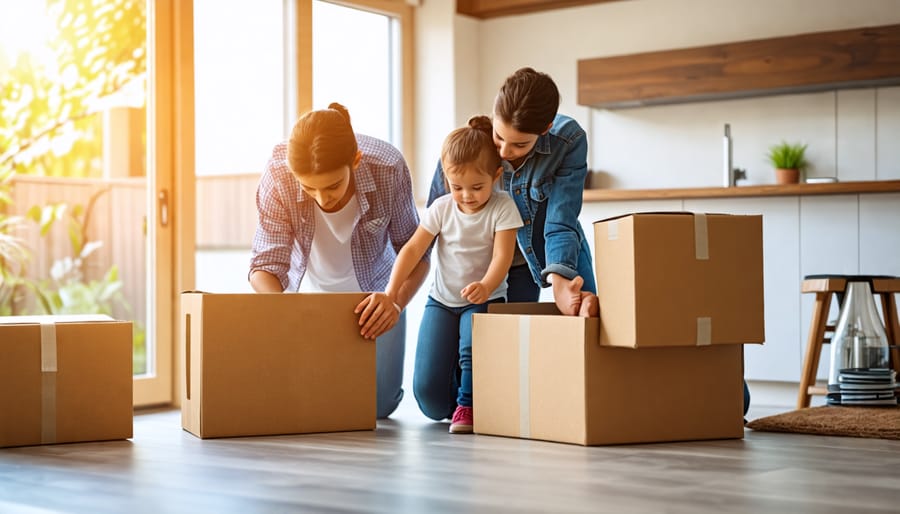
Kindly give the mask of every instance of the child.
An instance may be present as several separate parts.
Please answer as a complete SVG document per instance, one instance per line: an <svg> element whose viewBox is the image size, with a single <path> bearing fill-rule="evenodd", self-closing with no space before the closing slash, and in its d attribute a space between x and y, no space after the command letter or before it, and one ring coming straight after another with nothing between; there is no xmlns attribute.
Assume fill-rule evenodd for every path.
<svg viewBox="0 0 900 514"><path fill-rule="evenodd" d="M420 327L415 366L413 389L420 408L429 417L438 421L452 415L450 433L471 433L473 428L471 356L472 334L472 314L486 312L488 303L506 300L506 277L513 258L517 230L523 223L515 204L507 193L495 190L494 186L502 172L500 157L492 139L491 120L484 115L469 119L468 126L454 130L444 141L441 157L447 188L451 194L437 199L425 213L419 227L398 255L385 293L391 298L435 239L438 258L434 280Z"/></svg>

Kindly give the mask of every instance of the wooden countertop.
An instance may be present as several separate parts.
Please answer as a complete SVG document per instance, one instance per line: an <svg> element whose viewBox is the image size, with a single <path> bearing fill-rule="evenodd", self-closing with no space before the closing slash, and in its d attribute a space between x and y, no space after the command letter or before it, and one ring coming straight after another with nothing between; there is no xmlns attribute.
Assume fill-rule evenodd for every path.
<svg viewBox="0 0 900 514"><path fill-rule="evenodd" d="M900 192L900 180L888 180L884 181L871 181L778 185L760 185L728 187L657 189L589 189L584 191L584 202L639 200L665 199L708 198L788 196L822 195Z"/></svg>

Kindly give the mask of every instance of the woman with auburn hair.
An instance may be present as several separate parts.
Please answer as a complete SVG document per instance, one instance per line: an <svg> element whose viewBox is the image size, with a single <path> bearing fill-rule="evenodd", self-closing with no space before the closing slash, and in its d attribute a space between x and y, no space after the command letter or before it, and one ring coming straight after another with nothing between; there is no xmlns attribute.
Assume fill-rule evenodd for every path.
<svg viewBox="0 0 900 514"><path fill-rule="evenodd" d="M354 133L347 108L333 102L327 109L310 111L302 116L293 127L289 140L276 145L261 177L256 196L259 221L253 243L249 280L255 292L294 292L302 289L329 292L376 291L356 306L362 335L376 341L377 391L377 418L385 418L394 411L402 399L402 377L405 346L405 307L417 291L428 272L429 251L414 263L411 273L389 297L384 293L397 255L416 230L419 221L412 194L410 173L402 154L390 144L372 137Z"/></svg>

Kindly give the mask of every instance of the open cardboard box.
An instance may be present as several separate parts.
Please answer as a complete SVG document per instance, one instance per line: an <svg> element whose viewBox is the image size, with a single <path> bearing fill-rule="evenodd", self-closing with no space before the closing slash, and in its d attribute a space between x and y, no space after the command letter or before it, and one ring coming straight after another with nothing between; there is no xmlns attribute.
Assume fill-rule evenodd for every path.
<svg viewBox="0 0 900 514"><path fill-rule="evenodd" d="M181 403L183 428L201 438L362 430L373 430L376 425L376 376L375 343L360 336L354 308L366 295L362 293L282 293L218 294L187 292L181 295L181 310L185 329L181 337L181 347L185 360L185 372Z"/></svg>
<svg viewBox="0 0 900 514"><path fill-rule="evenodd" d="M733 438L743 437L742 345L723 345L643 348L639 349L604 346L600 344L600 319L559 315L554 304L531 303L491 304L488 314L475 314L473 325L473 375L474 431L479 433L590 445Z"/></svg>
<svg viewBox="0 0 900 514"><path fill-rule="evenodd" d="M118 321L103 315L81 315L53 316L0 316L0 447L110 440L131 438L133 431L132 322Z"/></svg>
<svg viewBox="0 0 900 514"><path fill-rule="evenodd" d="M762 217L683 213L632 214L595 223L595 257L601 319L561 316L553 304L493 304L487 313L473 316L473 389L475 433L481 433L592 445L730 438L743 437L743 344L764 342L762 240Z"/></svg>

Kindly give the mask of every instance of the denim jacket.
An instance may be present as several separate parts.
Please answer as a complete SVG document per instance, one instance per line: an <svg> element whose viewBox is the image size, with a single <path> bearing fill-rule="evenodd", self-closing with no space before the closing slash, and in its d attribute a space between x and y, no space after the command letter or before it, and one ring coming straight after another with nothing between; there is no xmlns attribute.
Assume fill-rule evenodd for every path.
<svg viewBox="0 0 900 514"><path fill-rule="evenodd" d="M587 172L587 137L581 126L572 118L558 114L548 132L538 138L532 150L518 169L513 169L508 161L503 161L503 188L514 199L525 225L517 231L518 250L522 253L537 284L547 288L547 275L553 272L570 279L580 274L585 280L585 290L595 290L590 253L584 233L578 218L582 207L584 186ZM428 202L428 206L438 197L446 194L442 167L439 160L432 182Z"/></svg>

